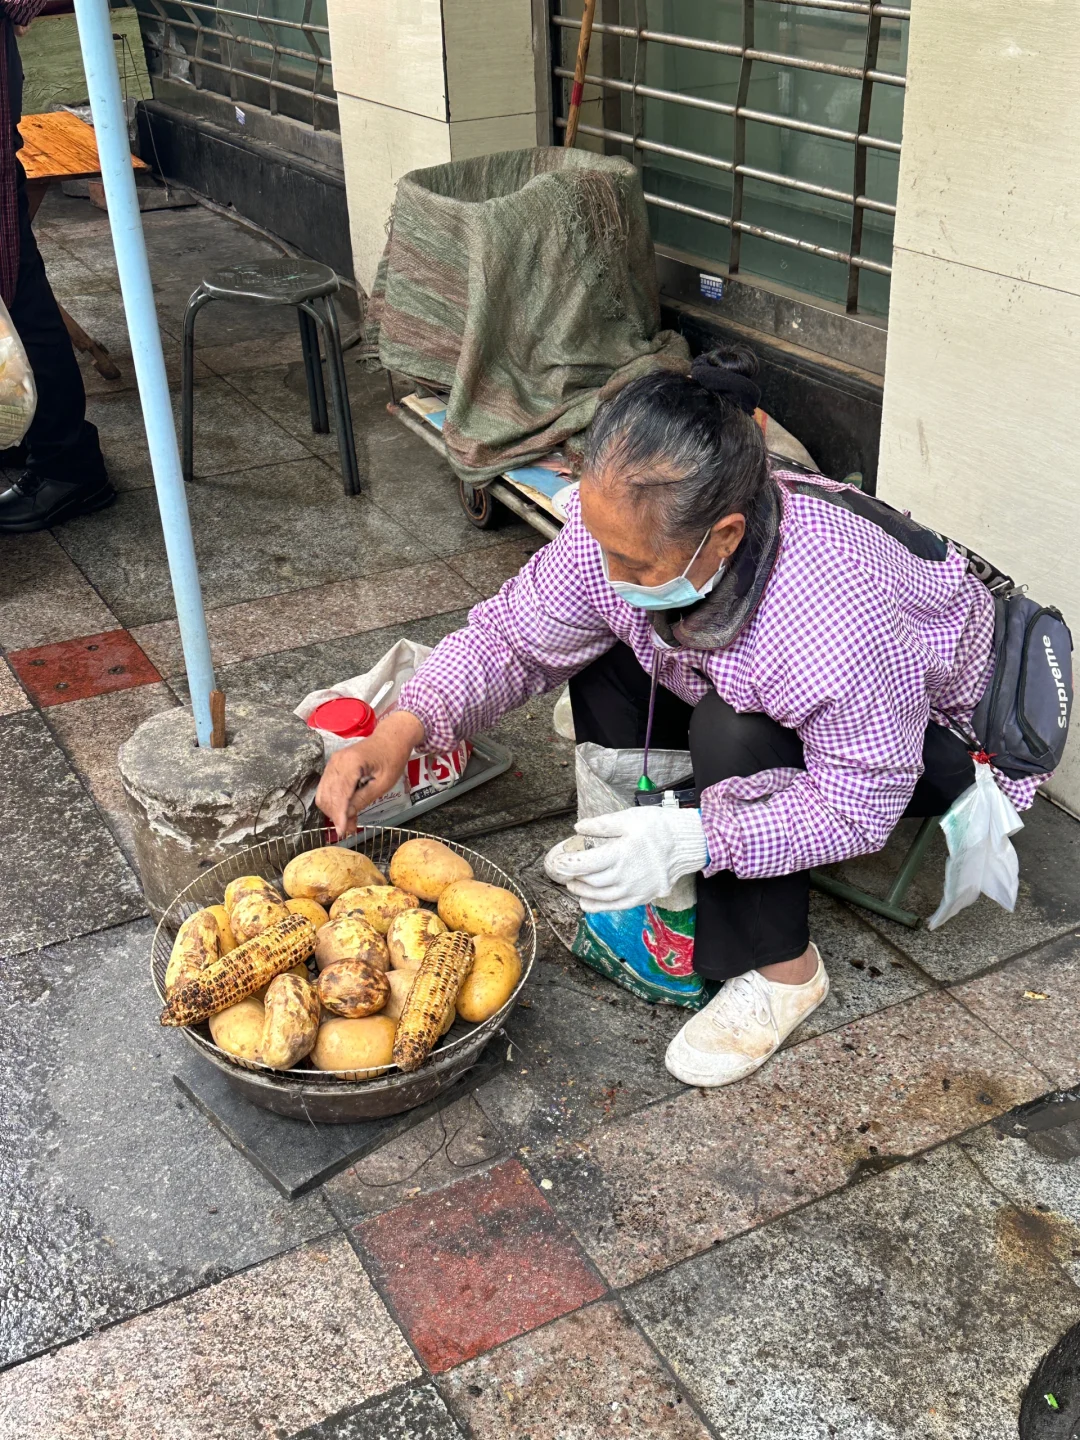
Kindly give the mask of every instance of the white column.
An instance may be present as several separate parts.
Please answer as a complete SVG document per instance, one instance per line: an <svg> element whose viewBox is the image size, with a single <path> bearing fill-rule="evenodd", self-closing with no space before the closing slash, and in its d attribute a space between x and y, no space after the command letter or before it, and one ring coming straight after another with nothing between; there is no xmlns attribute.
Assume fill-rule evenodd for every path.
<svg viewBox="0 0 1080 1440"><path fill-rule="evenodd" d="M533 0L414 0L329 0L330 41L339 110L356 280L369 290L385 243L386 227L398 178L413 169L491 152L534 146L538 142L537 113L538 78L533 60Z"/></svg>
<svg viewBox="0 0 1080 1440"><path fill-rule="evenodd" d="M1080 86L1080 34L1073 0L948 0L913 0L885 385L879 494L971 546L1026 585L1038 600L1061 608L1080 643L1080 403ZM1075 813L1080 813L1080 740L1073 738L1051 793Z"/></svg>

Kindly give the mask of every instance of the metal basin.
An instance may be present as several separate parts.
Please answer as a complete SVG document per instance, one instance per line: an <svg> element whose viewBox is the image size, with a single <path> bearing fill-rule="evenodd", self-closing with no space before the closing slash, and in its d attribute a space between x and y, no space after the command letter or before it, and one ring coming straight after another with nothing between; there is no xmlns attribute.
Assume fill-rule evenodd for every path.
<svg viewBox="0 0 1080 1440"><path fill-rule="evenodd" d="M345 1077L345 1072L317 1071L304 1062L285 1073L235 1059L213 1043L207 1024L183 1028L179 1033L251 1103L289 1117L324 1123L346 1123L398 1114L430 1101L472 1067L508 1017L535 964L536 936L532 906L517 882L485 857L452 841L441 841L470 862L476 878L514 892L524 906L525 919L517 942L523 965L520 982L502 1008L479 1026L457 1021L420 1069L408 1075L389 1065L373 1078L359 1081ZM312 829L291 837L261 842L208 869L173 900L157 927L152 943L151 964L154 987L164 1005L164 979L177 929L196 910L221 902L228 881L244 875L259 874L279 887L283 869L295 856L326 845L323 829ZM422 832L388 827L369 827L344 844L367 854L384 873L397 846Z"/></svg>

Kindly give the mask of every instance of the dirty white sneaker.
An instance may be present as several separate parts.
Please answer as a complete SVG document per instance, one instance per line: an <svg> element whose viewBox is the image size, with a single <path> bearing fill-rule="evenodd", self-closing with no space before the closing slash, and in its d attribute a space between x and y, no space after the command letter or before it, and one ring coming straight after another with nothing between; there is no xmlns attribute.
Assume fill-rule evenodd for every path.
<svg viewBox="0 0 1080 1440"><path fill-rule="evenodd" d="M756 1070L777 1050L785 1038L821 1004L829 992L829 981L817 946L811 946L818 961L815 974L808 982L798 985L771 983L755 969L727 981L708 1005L683 1026L670 1043L664 1060L668 1071L685 1084L700 1087L716 1087L738 1081Z"/></svg>
<svg viewBox="0 0 1080 1440"><path fill-rule="evenodd" d="M566 878L561 872L558 866L559 857L566 853L580 852L587 848L587 837L574 834L550 847L544 858L544 869L548 879L561 886L565 886Z"/></svg>

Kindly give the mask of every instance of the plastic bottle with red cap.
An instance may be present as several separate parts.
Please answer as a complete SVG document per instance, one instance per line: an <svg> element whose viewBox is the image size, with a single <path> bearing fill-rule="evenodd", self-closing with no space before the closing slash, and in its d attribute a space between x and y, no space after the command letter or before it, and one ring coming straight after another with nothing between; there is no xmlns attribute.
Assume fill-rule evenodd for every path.
<svg viewBox="0 0 1080 1440"><path fill-rule="evenodd" d="M368 737L374 733L377 723L377 716L372 706L363 700L350 697L339 697L322 703L308 716L307 723L310 727L326 731L344 739L356 739Z"/></svg>

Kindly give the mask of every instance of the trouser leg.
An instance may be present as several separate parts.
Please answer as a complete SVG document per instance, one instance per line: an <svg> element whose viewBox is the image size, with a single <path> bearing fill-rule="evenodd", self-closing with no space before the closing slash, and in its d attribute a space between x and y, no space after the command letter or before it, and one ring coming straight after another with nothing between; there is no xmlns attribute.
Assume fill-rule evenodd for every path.
<svg viewBox="0 0 1080 1440"><path fill-rule="evenodd" d="M796 959L809 945L809 874L804 872L765 879L740 879L728 870L709 877L698 876L694 970L709 981L722 981L752 969ZM711 690L694 710L689 735L696 784L701 790L733 776L747 776L772 768L804 768L802 743L797 734L762 714L739 714Z"/></svg>
<svg viewBox="0 0 1080 1440"><path fill-rule="evenodd" d="M85 393L80 369L58 305L54 298L30 223L23 171L19 166L18 199L20 234L20 261L17 289L9 312L33 370L38 395L36 414L26 436L27 470L59 480L82 482L95 489L106 481L96 427L85 420Z"/></svg>
<svg viewBox="0 0 1080 1440"><path fill-rule="evenodd" d="M617 641L610 649L570 680L569 689L577 743L591 742L616 749L640 749L645 745L650 679L630 647ZM651 743L655 749L687 750L689 726L693 708L662 686L658 686Z"/></svg>

